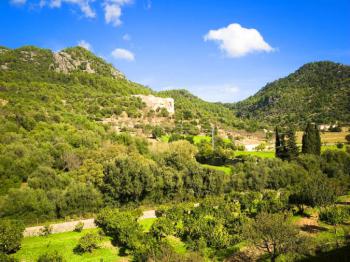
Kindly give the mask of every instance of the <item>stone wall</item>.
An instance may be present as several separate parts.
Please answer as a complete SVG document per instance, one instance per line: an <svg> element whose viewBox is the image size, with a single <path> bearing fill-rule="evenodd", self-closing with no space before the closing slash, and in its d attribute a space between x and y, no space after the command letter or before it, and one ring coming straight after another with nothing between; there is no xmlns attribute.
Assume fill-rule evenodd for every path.
<svg viewBox="0 0 350 262"><path fill-rule="evenodd" d="M154 110L155 111L157 111L157 109L165 108L171 115L175 113L174 103L174 99L172 98L164 98L158 97L151 95L134 95L135 97L139 97L145 103L147 107Z"/></svg>

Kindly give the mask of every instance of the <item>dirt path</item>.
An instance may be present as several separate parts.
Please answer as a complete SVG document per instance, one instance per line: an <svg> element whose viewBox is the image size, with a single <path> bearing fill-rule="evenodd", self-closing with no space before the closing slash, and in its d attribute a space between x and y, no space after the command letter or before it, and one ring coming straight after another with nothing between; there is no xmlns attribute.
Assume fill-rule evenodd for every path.
<svg viewBox="0 0 350 262"><path fill-rule="evenodd" d="M53 234L58 233L69 232L74 231L75 227L79 222L83 222L84 224L84 229L96 228L93 217L89 219L87 219L72 221L59 223L55 224L51 224L52 228L52 232ZM25 236L23 237L36 236L41 235L41 232L44 227L45 226L36 226L34 227L27 227L24 231L23 235ZM141 221L143 219L152 218L156 218L155 210L147 210L149 211L144 211L142 216L140 217Z"/></svg>

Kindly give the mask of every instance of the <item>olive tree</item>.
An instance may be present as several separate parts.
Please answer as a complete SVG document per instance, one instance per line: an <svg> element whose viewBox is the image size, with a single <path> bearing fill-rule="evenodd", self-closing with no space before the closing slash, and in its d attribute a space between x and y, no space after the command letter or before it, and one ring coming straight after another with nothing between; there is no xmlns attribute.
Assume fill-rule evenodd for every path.
<svg viewBox="0 0 350 262"><path fill-rule="evenodd" d="M243 235L245 239L249 241L258 248L262 249L268 253L271 259L271 261L275 261L278 256L285 253L293 251L301 252L305 243L305 239L299 235L299 230L292 224L288 215L282 213L278 213L272 214L263 212L258 214L256 218L248 223L245 224L243 228Z"/></svg>

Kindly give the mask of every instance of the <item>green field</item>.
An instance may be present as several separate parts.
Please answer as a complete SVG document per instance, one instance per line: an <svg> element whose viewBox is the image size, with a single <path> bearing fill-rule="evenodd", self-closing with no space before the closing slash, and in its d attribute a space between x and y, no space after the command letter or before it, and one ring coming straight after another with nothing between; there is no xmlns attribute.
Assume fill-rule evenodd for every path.
<svg viewBox="0 0 350 262"><path fill-rule="evenodd" d="M119 251L118 248L113 246L109 237L103 237L103 238L100 244L101 248L96 250L91 253L77 254L73 251L77 244L80 238L87 233L96 231L99 229L87 229L80 232L69 232L54 234L47 236L27 237L23 239L21 249L13 256L21 261L36 261L39 256L45 252L57 250L61 254L63 255L66 260L71 262L78 261L102 261L101 258L105 262L119 261L122 258L118 256Z"/></svg>
<svg viewBox="0 0 350 262"><path fill-rule="evenodd" d="M203 136L197 135L199 136L194 136L193 139L194 144L198 144L202 141L211 142L211 137L207 136Z"/></svg>
<svg viewBox="0 0 350 262"><path fill-rule="evenodd" d="M47 236L27 237L23 239L21 248L14 256L21 261L35 261L43 253L56 250L63 255L66 261L101 261L102 258L104 262L113 261L119 261L122 257L118 256L119 249L111 244L111 241L109 237L103 237L101 243L101 248L96 250L91 253L79 254L74 253L74 248L76 247L79 240L82 236L89 232L95 232L99 229L88 229L81 232L70 232L54 234ZM156 218L148 218L140 221L140 224L144 227L145 233L149 231ZM181 244L176 241L172 241L172 244L179 249L181 249Z"/></svg>
<svg viewBox="0 0 350 262"><path fill-rule="evenodd" d="M87 229L80 232L69 232L54 234L47 236L26 237L22 241L21 249L13 256L20 261L36 261L39 256L44 253L53 251L57 251L64 256L65 260L70 262L81 261L100 261L107 262L118 261L127 259L129 257L122 257L118 255L119 251L118 247L113 246L109 237L103 237L103 238L100 244L101 248L89 253L80 254L74 253L74 249L77 245L80 238L89 232L97 232L99 229ZM168 236L167 239L174 248L177 253L182 254L186 254L186 248L184 243L180 239L173 236ZM149 231L156 218L148 218L139 221L143 227L145 232Z"/></svg>
<svg viewBox="0 0 350 262"><path fill-rule="evenodd" d="M339 147L338 149L336 145L323 145L321 148L321 150L322 152L328 150L338 150L345 151L346 149L346 145L343 145L343 148L339 149Z"/></svg>
<svg viewBox="0 0 350 262"><path fill-rule="evenodd" d="M232 174L232 171L230 167L226 166L215 166L206 164L202 164L203 167L216 170L222 171L228 175Z"/></svg>
<svg viewBox="0 0 350 262"><path fill-rule="evenodd" d="M275 156L275 152L271 151L235 151L235 156L244 156L248 155L261 157L264 158L274 158Z"/></svg>

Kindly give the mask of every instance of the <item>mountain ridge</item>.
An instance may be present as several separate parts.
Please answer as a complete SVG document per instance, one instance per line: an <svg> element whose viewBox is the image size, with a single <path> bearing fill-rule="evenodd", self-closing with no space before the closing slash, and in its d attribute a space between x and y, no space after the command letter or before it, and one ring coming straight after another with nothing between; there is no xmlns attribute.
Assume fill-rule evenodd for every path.
<svg viewBox="0 0 350 262"><path fill-rule="evenodd" d="M294 72L285 77L279 79L267 84L256 93L246 99L239 102L225 105L234 110L237 117L244 118L253 119L266 122L273 125L280 124L284 125L291 123L301 127L310 121L318 123L333 123L339 121L343 123L350 123L350 97L350 66L329 61L320 61L305 64Z"/></svg>

